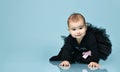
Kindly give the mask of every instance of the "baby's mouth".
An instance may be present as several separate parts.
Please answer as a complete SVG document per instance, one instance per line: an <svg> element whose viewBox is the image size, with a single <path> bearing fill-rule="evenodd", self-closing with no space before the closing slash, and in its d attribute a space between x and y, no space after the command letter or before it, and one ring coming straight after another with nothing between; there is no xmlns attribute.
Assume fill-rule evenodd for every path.
<svg viewBox="0 0 120 72"><path fill-rule="evenodd" d="M77 36L81 36L81 34L79 35L75 35Z"/></svg>

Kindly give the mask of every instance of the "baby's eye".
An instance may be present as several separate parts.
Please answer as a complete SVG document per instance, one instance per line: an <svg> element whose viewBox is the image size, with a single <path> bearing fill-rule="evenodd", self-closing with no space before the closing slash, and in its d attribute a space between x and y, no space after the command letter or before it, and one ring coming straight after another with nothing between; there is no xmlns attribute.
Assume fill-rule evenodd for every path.
<svg viewBox="0 0 120 72"><path fill-rule="evenodd" d="M83 28L78 28L81 29Z"/></svg>
<svg viewBox="0 0 120 72"><path fill-rule="evenodd" d="M72 29L74 31L77 29Z"/></svg>

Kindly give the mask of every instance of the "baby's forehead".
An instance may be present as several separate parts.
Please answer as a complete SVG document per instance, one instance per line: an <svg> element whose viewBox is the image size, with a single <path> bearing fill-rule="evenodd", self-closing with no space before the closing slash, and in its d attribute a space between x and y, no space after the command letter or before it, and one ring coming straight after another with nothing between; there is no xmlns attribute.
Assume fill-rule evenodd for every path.
<svg viewBox="0 0 120 72"><path fill-rule="evenodd" d="M84 19L81 17L77 17L79 18L72 18L68 21L71 22L84 22Z"/></svg>
<svg viewBox="0 0 120 72"><path fill-rule="evenodd" d="M84 22L71 22L69 25L69 27L81 27L85 26Z"/></svg>
<svg viewBox="0 0 120 72"><path fill-rule="evenodd" d="M80 21L71 21L70 20L69 25L85 25L84 21L82 20L78 20Z"/></svg>
<svg viewBox="0 0 120 72"><path fill-rule="evenodd" d="M74 23L74 24L77 23L84 24L84 19L81 17L77 17L79 18L74 18L69 20L69 24Z"/></svg>

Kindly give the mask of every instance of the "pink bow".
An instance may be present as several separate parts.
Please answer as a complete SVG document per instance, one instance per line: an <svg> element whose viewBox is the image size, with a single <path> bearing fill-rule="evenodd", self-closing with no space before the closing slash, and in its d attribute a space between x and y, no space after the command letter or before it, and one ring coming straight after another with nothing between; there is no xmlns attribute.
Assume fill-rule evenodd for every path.
<svg viewBox="0 0 120 72"><path fill-rule="evenodd" d="M81 53L84 55L82 56L85 60L88 56L91 56L91 51L89 51Z"/></svg>

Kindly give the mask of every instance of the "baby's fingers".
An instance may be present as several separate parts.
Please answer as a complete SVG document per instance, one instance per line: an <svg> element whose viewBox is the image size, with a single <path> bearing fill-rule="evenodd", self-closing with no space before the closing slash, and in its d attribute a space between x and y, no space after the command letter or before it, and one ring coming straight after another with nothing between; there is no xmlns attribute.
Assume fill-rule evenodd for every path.
<svg viewBox="0 0 120 72"><path fill-rule="evenodd" d="M70 63L68 61L64 61L59 64L61 66L70 66Z"/></svg>
<svg viewBox="0 0 120 72"><path fill-rule="evenodd" d="M60 68L64 70L68 70L70 67L70 63L68 61L64 61L60 63L59 66Z"/></svg>
<svg viewBox="0 0 120 72"><path fill-rule="evenodd" d="M87 65L90 67L99 67L101 66L97 63L95 62L91 62Z"/></svg>

